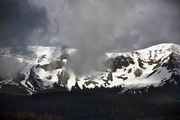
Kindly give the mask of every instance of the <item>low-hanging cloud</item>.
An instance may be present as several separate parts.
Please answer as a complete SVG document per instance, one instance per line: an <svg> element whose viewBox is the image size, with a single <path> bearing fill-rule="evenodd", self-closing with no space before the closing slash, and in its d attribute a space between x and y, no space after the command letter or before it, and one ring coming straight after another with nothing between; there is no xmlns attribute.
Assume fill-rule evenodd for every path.
<svg viewBox="0 0 180 120"><path fill-rule="evenodd" d="M53 2L48 0L39 0L34 2L38 4L46 7L48 11L49 18L51 19L51 30L57 31L49 37L43 39L48 39L48 44L61 45L66 45L74 47L79 50L78 54L73 59L70 66L80 73L89 71L94 70L102 69L100 62L102 63L104 53L110 51L118 50L119 51L129 51L142 48L147 47L151 45L166 42L171 42L180 44L179 36L180 38L180 26L179 19L180 21L179 8L180 4L179 4L178 0L117 0L54 0Z"/></svg>

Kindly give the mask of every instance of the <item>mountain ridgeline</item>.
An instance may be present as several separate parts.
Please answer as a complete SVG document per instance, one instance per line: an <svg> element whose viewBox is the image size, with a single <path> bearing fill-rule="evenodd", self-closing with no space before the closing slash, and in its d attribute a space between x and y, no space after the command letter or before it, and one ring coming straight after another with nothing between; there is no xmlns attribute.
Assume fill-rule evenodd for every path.
<svg viewBox="0 0 180 120"><path fill-rule="evenodd" d="M3 66L2 70L0 72L0 92L20 94L32 94L44 91L58 89L64 91L71 91L76 89L83 90L111 89L116 89L116 93L120 94L127 93L136 94L141 94L148 91L151 87L157 88L171 85L172 86L177 86L179 82L180 70L180 46L175 44L168 43L164 43L143 49L125 53L106 53L104 61L102 61L106 69L103 71L96 71L80 76L75 74L72 69L68 67L70 60L71 56L75 56L78 50L70 48L46 47L38 46L18 47L4 48L0 48L0 59ZM14 76L6 73L13 69Z"/></svg>

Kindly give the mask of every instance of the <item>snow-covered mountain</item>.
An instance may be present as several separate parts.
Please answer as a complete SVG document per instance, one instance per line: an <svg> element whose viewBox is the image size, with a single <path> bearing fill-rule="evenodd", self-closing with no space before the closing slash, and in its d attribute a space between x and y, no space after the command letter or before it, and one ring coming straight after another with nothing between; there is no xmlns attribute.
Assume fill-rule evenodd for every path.
<svg viewBox="0 0 180 120"><path fill-rule="evenodd" d="M79 76L75 74L71 68L66 67L69 61L69 58L73 55L75 55L78 50L70 48L47 47L37 46L2 48L0 50L0 59L5 59L6 64L2 63L6 68L7 64L9 69L15 69L16 76L11 77L0 73L0 87L7 85L13 85L27 90L29 94L31 94L39 90L50 89L54 89L57 85L71 90L73 86L78 85L81 89L88 88L102 87L106 88L110 88L120 86L123 88L123 91L119 91L122 93L130 89L138 89L151 86L157 87L162 86L168 81L170 83L176 84L179 82L175 77L180 75L180 46L175 44L168 43L164 43L150 47L145 49L139 50L133 52L121 53L105 53L105 60L104 64L107 69L103 71L97 71L87 74ZM16 62L10 63L7 62L8 59L12 59L8 61L14 61Z"/></svg>

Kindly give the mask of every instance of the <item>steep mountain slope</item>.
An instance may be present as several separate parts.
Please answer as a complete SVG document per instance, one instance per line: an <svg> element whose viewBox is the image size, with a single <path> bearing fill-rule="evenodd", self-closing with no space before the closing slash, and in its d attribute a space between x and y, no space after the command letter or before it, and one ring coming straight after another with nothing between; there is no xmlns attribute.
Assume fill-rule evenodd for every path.
<svg viewBox="0 0 180 120"><path fill-rule="evenodd" d="M179 62L180 54L180 50L178 45L170 44L161 44L159 45L153 46L146 49L134 51L135 52L125 53L107 53L107 60L105 64L109 69L108 72L99 73L102 75L93 76L92 74L93 77L89 78L89 82L87 80L89 76L84 78L80 81L81 85L85 85L86 87L90 87L92 88L96 86L98 86L111 87L120 85L124 88L126 89L135 88L147 87L151 85L156 86L162 85L168 80L175 83L177 82L170 77L173 75L180 75L179 73L179 69L180 61ZM85 83L90 83L91 80L91 84L87 84ZM84 81L83 83L81 82Z"/></svg>
<svg viewBox="0 0 180 120"><path fill-rule="evenodd" d="M1 74L0 83L1 88L6 84L12 84L27 90L30 94L39 90L52 89L56 86L65 87L69 90L71 90L73 86L78 85L81 89L90 88L100 87L111 88L117 86L121 86L123 89L122 93L130 89L138 89L151 86L157 87L162 86L168 81L170 83L177 84L178 80L177 79L180 74L180 46L175 44L167 43L157 45L144 49L126 53L106 53L104 65L108 68L104 71L95 71L95 72L80 76L76 75L71 68L66 67L69 61L69 59L72 55L76 55L77 50L68 48L64 49L62 48L48 47L34 46L30 46L22 48L4 48L0 49L1 58L11 58L20 64L17 72L16 77L8 77Z"/></svg>
<svg viewBox="0 0 180 120"><path fill-rule="evenodd" d="M66 82L67 82L67 78L63 77L63 80L60 79L62 72L64 77L65 73L69 75L65 70L65 65L70 54L71 55L72 54L77 50L73 49L60 48L52 47L32 46L28 46L28 47L8 48L1 48L0 50L1 58L11 59L11 60L13 64L9 69L13 68L15 65L14 64L18 63L19 67L18 65L16 72L15 70L16 76L14 77L3 77L1 80L0 85L3 86L5 82L5 80L7 84L7 81L11 81L11 84L15 84L18 86L20 85L26 88L26 90L30 93L32 93L36 91L45 89L52 88L54 87L54 83L60 83L59 86L60 85L64 86L69 89L73 86L70 86L73 81L70 81L70 77L72 76L73 78L73 74L71 74L72 75L68 77L68 82L71 82L68 84L62 84L59 82L63 81L64 82L66 78ZM74 77L72 80L76 81L75 80Z"/></svg>

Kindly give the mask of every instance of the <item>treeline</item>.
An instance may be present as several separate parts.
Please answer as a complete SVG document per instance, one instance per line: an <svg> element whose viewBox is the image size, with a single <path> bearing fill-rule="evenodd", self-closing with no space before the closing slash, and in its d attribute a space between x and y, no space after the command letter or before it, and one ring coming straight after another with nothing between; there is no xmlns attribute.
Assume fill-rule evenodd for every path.
<svg viewBox="0 0 180 120"><path fill-rule="evenodd" d="M51 94L42 94L30 96L1 96L0 103L0 110L6 111L4 119L5 118L10 117L14 115L16 120L21 120L22 117L18 118L18 116L26 116L25 120L32 120L36 119L39 120L43 119L44 120L48 119L45 116L47 115L53 117L48 120L57 120L53 116L61 116L65 120L133 120L169 120L176 120L180 119L179 111L180 105L178 101L176 102L174 97L164 94L157 94L153 96L149 95L121 95L110 93L106 94L106 92L98 92L91 94L90 89L85 92L80 92L76 91L63 93ZM16 112L12 113L7 111L31 111L29 112L20 113ZM1 113L0 118L3 118L2 115ZM106 89L99 88L99 89L106 90ZM14 118L10 118L13 120ZM32 116L34 117L27 117ZM180 94L176 93L178 95Z"/></svg>
<svg viewBox="0 0 180 120"><path fill-rule="evenodd" d="M141 91L144 91L140 94L133 94L130 92L123 94L117 94L122 90L121 86L117 86L112 88L97 87L93 89L88 89L84 87L82 91L77 84L72 88L72 91L67 91L67 89L63 88L57 86L57 88L49 91L41 92L31 96L16 95L18 96L4 95L0 95L0 120L62 120L60 119L67 120L133 120L180 120L179 110L180 106L180 95L179 97L180 88L178 84L176 85L167 83L163 86L158 88L151 86L148 89L148 93L146 93L147 88L142 88ZM140 90L134 90L137 92ZM18 112L12 112L14 111L20 111ZM27 112L20 112L25 111Z"/></svg>

